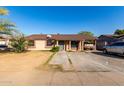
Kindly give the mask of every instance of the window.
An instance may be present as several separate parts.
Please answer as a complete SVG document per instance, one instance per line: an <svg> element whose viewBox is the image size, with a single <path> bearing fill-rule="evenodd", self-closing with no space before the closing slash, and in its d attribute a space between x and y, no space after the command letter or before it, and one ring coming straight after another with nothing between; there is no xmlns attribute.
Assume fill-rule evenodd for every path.
<svg viewBox="0 0 124 93"><path fill-rule="evenodd" d="M46 46L52 46L53 44L53 40L51 39L47 39Z"/></svg>
<svg viewBox="0 0 124 93"><path fill-rule="evenodd" d="M34 40L29 40L28 45L29 46L34 46L35 44L34 45Z"/></svg>
<svg viewBox="0 0 124 93"><path fill-rule="evenodd" d="M120 43L115 43L110 46L124 46L124 42L118 42Z"/></svg>

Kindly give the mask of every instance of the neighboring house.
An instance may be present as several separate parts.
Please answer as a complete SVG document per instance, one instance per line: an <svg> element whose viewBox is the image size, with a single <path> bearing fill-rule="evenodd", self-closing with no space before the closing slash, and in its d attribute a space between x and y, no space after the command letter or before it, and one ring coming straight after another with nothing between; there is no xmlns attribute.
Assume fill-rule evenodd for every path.
<svg viewBox="0 0 124 93"><path fill-rule="evenodd" d="M121 35L118 39L120 40L118 41L123 41L124 43L124 35Z"/></svg>
<svg viewBox="0 0 124 93"><path fill-rule="evenodd" d="M124 37L117 36L113 35L102 35L98 37L96 46L97 50L101 50L105 47L103 46L109 45L116 42L121 41L122 41L122 37L123 39ZM119 40L119 38L120 38L120 39Z"/></svg>
<svg viewBox="0 0 124 93"><path fill-rule="evenodd" d="M0 45L7 45L8 47L9 43L10 36L2 33L0 33Z"/></svg>
<svg viewBox="0 0 124 93"><path fill-rule="evenodd" d="M61 50L72 51L78 51L76 50L80 51L84 50L84 45L85 41L89 41L87 40L93 41L94 47L95 50L95 45L96 39L95 37L87 36L75 34L53 34L49 35L43 34L35 34L33 35L27 36L26 38L29 42L28 50L49 50L54 46L59 46Z"/></svg>

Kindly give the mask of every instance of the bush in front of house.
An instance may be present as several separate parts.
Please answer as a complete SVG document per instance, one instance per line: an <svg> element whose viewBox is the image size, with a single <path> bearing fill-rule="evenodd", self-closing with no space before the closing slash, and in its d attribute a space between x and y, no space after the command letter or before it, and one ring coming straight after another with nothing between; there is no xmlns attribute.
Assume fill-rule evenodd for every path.
<svg viewBox="0 0 124 93"><path fill-rule="evenodd" d="M59 46L55 46L57 47L54 47L50 50L53 52L58 52L59 50Z"/></svg>
<svg viewBox="0 0 124 93"><path fill-rule="evenodd" d="M16 37L11 39L11 45L13 49L14 52L20 53L25 51L25 46L26 48L27 43L24 36L20 36L22 37Z"/></svg>

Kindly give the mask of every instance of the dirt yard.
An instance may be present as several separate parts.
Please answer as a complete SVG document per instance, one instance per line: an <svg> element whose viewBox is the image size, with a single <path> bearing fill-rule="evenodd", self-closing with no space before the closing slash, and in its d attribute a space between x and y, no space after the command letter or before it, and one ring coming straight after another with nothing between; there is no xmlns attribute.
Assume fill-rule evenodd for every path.
<svg viewBox="0 0 124 93"><path fill-rule="evenodd" d="M0 53L0 71L16 71L29 70L33 69L41 64L43 64L45 61L46 63L46 61L52 53L48 52L34 51L29 51L31 52L21 53Z"/></svg>
<svg viewBox="0 0 124 93"><path fill-rule="evenodd" d="M27 81L28 77L30 81L30 74L36 71L37 73L37 67L42 66L43 63L47 61L47 60L50 56L52 54L51 52L41 51L28 51L30 52L20 53L0 53L0 85L31 85L28 83L29 84L25 83L25 78Z"/></svg>

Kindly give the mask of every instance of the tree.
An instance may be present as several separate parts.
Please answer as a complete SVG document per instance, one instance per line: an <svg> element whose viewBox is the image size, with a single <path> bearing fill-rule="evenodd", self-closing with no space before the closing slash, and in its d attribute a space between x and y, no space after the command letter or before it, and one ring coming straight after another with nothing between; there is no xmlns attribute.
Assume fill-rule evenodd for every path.
<svg viewBox="0 0 124 93"><path fill-rule="evenodd" d="M27 44L27 40L26 42L24 35L20 32L16 30L16 24L6 19L0 19L0 33L10 35L11 37L10 44L14 51L15 52L21 53L21 52L25 51L25 48ZM0 14L1 16L6 15L8 15L9 11L7 9L1 8L0 9Z"/></svg>
<svg viewBox="0 0 124 93"><path fill-rule="evenodd" d="M0 19L0 33L12 35L13 33L17 32L16 27L16 25L8 20L6 19ZM8 10L4 8L0 8L0 15L4 16L2 15L8 15L9 11Z"/></svg>
<svg viewBox="0 0 124 93"><path fill-rule="evenodd" d="M0 32L6 34L13 35L13 33L17 32L16 27L16 25L8 20L2 19L0 19Z"/></svg>
<svg viewBox="0 0 124 93"><path fill-rule="evenodd" d="M86 31L81 31L77 34L83 35L92 36L94 35L92 32Z"/></svg>
<svg viewBox="0 0 124 93"><path fill-rule="evenodd" d="M114 33L114 35L124 35L124 29L117 29Z"/></svg>
<svg viewBox="0 0 124 93"><path fill-rule="evenodd" d="M8 15L9 13L9 11L8 10L4 8L0 8L0 15Z"/></svg>

